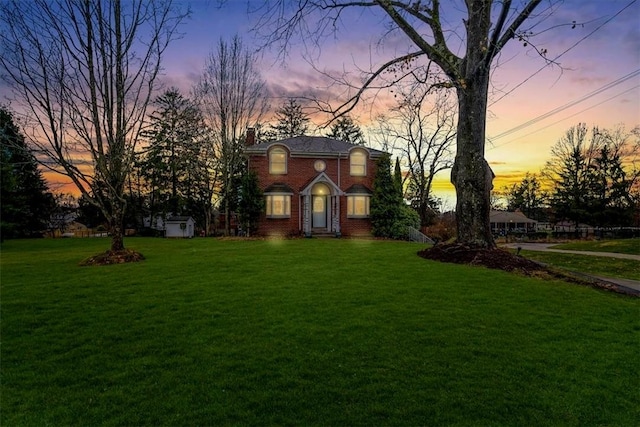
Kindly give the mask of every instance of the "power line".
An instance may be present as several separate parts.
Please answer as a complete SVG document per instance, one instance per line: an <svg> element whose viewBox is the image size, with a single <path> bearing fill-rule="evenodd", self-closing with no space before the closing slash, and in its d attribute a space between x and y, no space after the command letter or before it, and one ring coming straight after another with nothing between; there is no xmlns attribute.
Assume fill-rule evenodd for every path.
<svg viewBox="0 0 640 427"><path fill-rule="evenodd" d="M564 121L599 106L616 98L634 90L640 88L640 85L636 85L623 91L600 102L564 118L527 134L507 142L487 148L487 152L488 151L505 146L518 140L534 134Z"/></svg>
<svg viewBox="0 0 640 427"><path fill-rule="evenodd" d="M528 121L490 138L490 140L494 141L509 135L534 124L578 104L587 100L601 93L627 81L628 80L640 74L640 69L637 69L628 74L617 79L579 98L552 110Z"/></svg>
<svg viewBox="0 0 640 427"><path fill-rule="evenodd" d="M575 43L564 51L555 57L553 60L549 61L551 63L555 62L561 57L574 48L583 41L592 35L599 30L605 25L610 22L627 9L634 4L638 0L632 0L632 1L615 14L601 24L592 31L580 39ZM488 106L492 106L509 95L539 73L549 65L546 64L531 75L496 100L491 102Z"/></svg>

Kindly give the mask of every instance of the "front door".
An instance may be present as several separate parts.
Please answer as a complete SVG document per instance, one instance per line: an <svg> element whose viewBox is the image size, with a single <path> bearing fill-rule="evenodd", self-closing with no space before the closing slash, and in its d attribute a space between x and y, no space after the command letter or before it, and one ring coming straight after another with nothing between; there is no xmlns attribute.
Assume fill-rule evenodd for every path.
<svg viewBox="0 0 640 427"><path fill-rule="evenodd" d="M312 201L312 228L327 228L327 196L318 196L314 195Z"/></svg>

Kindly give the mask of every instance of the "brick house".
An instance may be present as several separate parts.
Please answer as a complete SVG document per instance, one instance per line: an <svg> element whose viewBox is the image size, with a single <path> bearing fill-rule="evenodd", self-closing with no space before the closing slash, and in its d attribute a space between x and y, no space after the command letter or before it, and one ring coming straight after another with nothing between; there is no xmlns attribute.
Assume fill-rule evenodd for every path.
<svg viewBox="0 0 640 427"><path fill-rule="evenodd" d="M386 153L377 150L325 137L301 136L254 145L254 134L248 131L246 152L249 169L255 171L265 197L266 211L261 217L258 227L258 235L298 236L329 235L344 236L367 235L371 233L369 210L377 159Z"/></svg>

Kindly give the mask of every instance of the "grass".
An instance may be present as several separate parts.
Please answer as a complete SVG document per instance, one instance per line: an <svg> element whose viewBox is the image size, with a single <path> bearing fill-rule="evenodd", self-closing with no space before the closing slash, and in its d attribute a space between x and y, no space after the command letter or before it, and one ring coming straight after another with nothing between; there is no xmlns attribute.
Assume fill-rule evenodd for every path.
<svg viewBox="0 0 640 427"><path fill-rule="evenodd" d="M244 241L139 239L126 240L127 247L143 252L147 259L141 263L100 267L78 267L79 261L105 249L108 243L101 239L8 241L1 246L2 320L1 425L390 425L529 425L544 426L635 425L640 416L638 345L640 334L640 300L558 281L544 281L481 268L435 263L415 256L421 245L398 242L340 240Z"/></svg>
<svg viewBox="0 0 640 427"><path fill-rule="evenodd" d="M558 267L572 271L605 277L629 279L634 280L640 280L640 273L639 262L635 260L604 257L589 255L569 254L552 252L532 251L522 250L520 254L525 257L556 267Z"/></svg>
<svg viewBox="0 0 640 427"><path fill-rule="evenodd" d="M640 280L640 268L637 260L623 259L590 255L568 254L550 252L532 251L522 250L521 255L550 265L574 271L600 276L636 280ZM577 250L591 252L609 252L636 255L640 255L640 239L605 240L597 241L581 241L555 245L550 248L554 249Z"/></svg>
<svg viewBox="0 0 640 427"><path fill-rule="evenodd" d="M553 246L554 249L581 250L582 251L609 252L620 253L625 254L640 255L640 238L632 238L630 239L608 240L586 241L572 242Z"/></svg>

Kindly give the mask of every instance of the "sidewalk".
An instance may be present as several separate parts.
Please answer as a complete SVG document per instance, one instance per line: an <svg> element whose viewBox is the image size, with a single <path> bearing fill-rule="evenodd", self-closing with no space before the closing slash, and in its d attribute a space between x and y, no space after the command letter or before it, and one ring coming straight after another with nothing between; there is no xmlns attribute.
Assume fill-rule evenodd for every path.
<svg viewBox="0 0 640 427"><path fill-rule="evenodd" d="M635 260L640 261L640 256L636 255L605 252L598 252L554 249L550 247L557 244L541 243L510 243L499 246L512 249L520 248L524 250L550 252L595 256ZM597 276L579 272L574 273L592 280L600 281L630 290L632 295L640 295L640 281L626 279ZM638 267L640 268L640 263Z"/></svg>
<svg viewBox="0 0 640 427"><path fill-rule="evenodd" d="M558 244L540 243L509 243L500 246L508 248L515 249L519 247L524 250L539 251L563 253L585 255L592 256L611 257L613 258L628 259L640 261L640 255L624 254L608 252L600 252L584 251L570 250L556 249L550 248Z"/></svg>

